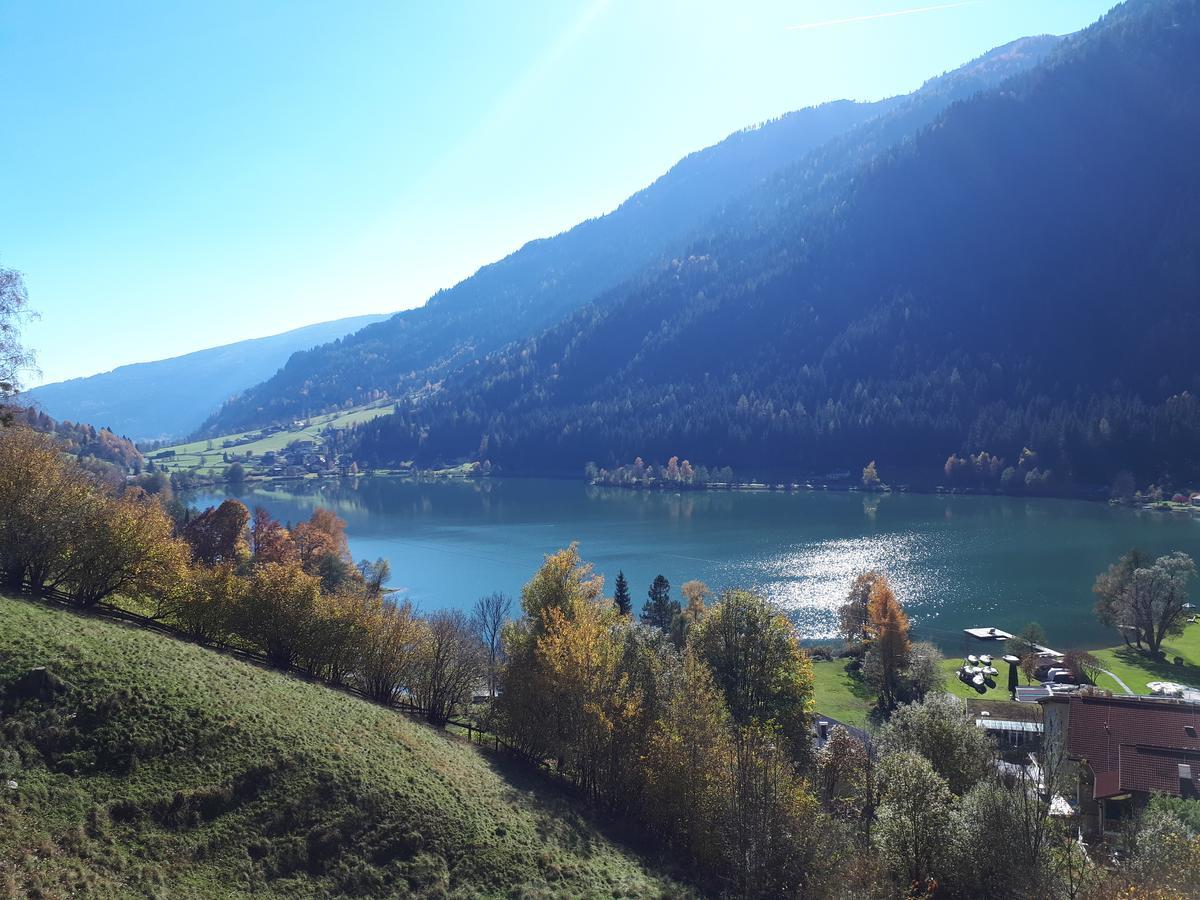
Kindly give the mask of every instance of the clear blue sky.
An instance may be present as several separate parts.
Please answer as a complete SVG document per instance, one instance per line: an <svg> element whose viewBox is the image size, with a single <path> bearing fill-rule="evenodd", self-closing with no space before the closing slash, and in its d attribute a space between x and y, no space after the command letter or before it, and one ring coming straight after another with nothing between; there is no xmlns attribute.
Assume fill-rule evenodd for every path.
<svg viewBox="0 0 1200 900"><path fill-rule="evenodd" d="M25 332L48 382L347 315L407 309L534 237L549 235L610 209L687 154L747 125L832 98L872 99L914 89L926 79L1023 34L1074 32L1103 14L1112 0L804 0L722 3L615 0L608 2L321 2L246 0L191 2L61 2L6 0L0 4L0 92L6 124L0 146L0 264L22 270L39 320Z"/></svg>

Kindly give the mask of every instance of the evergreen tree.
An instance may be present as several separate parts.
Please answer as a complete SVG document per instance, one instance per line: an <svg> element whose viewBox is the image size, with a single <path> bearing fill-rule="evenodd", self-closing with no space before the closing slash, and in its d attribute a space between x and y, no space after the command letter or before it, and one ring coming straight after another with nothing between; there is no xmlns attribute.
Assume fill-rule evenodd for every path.
<svg viewBox="0 0 1200 900"><path fill-rule="evenodd" d="M648 598L643 608L640 620L644 623L656 627L665 631L669 630L676 615L681 612L680 604L676 601L672 601L669 594L670 588L669 582L663 575L659 574L655 578L648 592Z"/></svg>
<svg viewBox="0 0 1200 900"><path fill-rule="evenodd" d="M632 609L632 599L629 592L627 581L622 571L619 572L616 578L613 602L620 614L624 616L631 615Z"/></svg>

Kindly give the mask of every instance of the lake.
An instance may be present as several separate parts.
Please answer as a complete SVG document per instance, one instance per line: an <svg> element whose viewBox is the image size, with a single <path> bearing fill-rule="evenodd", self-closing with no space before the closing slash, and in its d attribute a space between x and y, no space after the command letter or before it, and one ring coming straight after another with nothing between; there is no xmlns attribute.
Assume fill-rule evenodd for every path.
<svg viewBox="0 0 1200 900"><path fill-rule="evenodd" d="M445 607L469 608L478 596L498 590L517 596L545 554L578 540L583 558L594 563L610 592L618 570L624 570L638 611L652 578L660 572L670 580L675 597L682 582L698 577L715 590L751 586L786 607L806 639L832 638L837 609L857 573L874 568L887 573L920 634L952 654L962 649L962 627L988 625L1015 631L1032 619L1044 625L1051 646L1105 646L1117 639L1093 620L1091 586L1097 573L1134 544L1156 554L1180 549L1200 558L1200 520L1191 516L1120 508L1083 501L976 496L847 493L639 492L562 480L516 479L420 482L398 478L364 477L209 489L190 498L202 508L234 495L250 506L262 505L283 522L299 522L318 506L329 507L345 520L354 559L384 557L392 564L392 584L424 610Z"/></svg>

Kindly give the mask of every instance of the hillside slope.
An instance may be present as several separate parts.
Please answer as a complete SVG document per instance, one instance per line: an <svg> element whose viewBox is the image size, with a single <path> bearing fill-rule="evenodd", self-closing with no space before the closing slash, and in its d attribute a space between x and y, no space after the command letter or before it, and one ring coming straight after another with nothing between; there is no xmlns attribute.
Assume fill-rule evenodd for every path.
<svg viewBox="0 0 1200 900"><path fill-rule="evenodd" d="M978 481L1043 489L1053 481L1103 485L1127 467L1139 480L1200 478L1200 379L1194 359L1200 324L1197 314L1200 177L1191 156L1200 139L1200 7L1194 0L1132 0L1063 44L1039 67L950 107L919 135L818 186L803 167L783 173L652 277L629 284L538 336L453 377L422 407L363 426L363 458L464 458L481 451L508 471L579 472L587 459L605 465L680 453L709 466L820 472L878 461L885 478L914 476L935 484L950 453L989 453L1004 460L979 467Z"/></svg>
<svg viewBox="0 0 1200 900"><path fill-rule="evenodd" d="M559 236L533 242L429 300L425 307L400 313L337 344L298 354L274 377L227 404L202 430L205 435L231 433L328 406L362 402L381 389L395 398L437 382L514 340L523 340L681 250L695 231L752 188L808 158L805 169L814 184L913 133L953 102L1000 83L1005 77L1030 68L1053 48L1058 38L1042 37L1017 41L930 82L913 94L871 103L833 102L795 112L732 135L718 144L689 155L647 188L633 195L610 214L584 222Z"/></svg>
<svg viewBox="0 0 1200 900"><path fill-rule="evenodd" d="M367 315L316 324L261 338L245 340L168 359L122 366L105 373L40 386L23 393L20 399L57 419L91 423L139 441L182 437L190 433L231 396L259 382L276 372L293 353L338 339L384 318L379 315Z"/></svg>
<svg viewBox="0 0 1200 900"><path fill-rule="evenodd" d="M397 714L318 685L302 682L160 635L0 596L0 778L18 783L0 796L0 892L7 896L186 897L273 896L662 896L680 889L652 874L533 779L525 779L467 745ZM50 686L26 674L38 665L51 670Z"/></svg>

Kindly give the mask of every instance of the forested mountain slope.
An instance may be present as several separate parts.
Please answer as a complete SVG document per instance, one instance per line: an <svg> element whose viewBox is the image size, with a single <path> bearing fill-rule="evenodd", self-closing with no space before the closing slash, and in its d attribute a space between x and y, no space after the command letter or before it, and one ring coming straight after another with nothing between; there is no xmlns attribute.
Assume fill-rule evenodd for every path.
<svg viewBox="0 0 1200 900"><path fill-rule="evenodd" d="M926 84L912 95L870 103L835 102L794 112L755 128L736 133L715 146L693 153L608 215L585 222L556 237L536 241L432 298L423 308L406 311L335 344L296 354L276 376L226 405L202 430L207 434L226 433L373 397L381 390L398 397L441 379L515 340L524 340L648 268L655 269L686 245L690 235L756 185L802 161L809 179L817 183L863 158L867 158L928 123L951 102L969 96L1037 63L1057 43L1056 37L1020 40Z"/></svg>
<svg viewBox="0 0 1200 900"><path fill-rule="evenodd" d="M159 634L0 596L0 776L6 795L0 807L0 882L13 897L331 897L688 896L683 887L648 870L638 858L613 843L556 792L466 744L391 711L319 684L308 683Z"/></svg>
<svg viewBox="0 0 1200 900"><path fill-rule="evenodd" d="M182 437L192 432L230 396L265 379L281 367L294 352L334 341L385 317L377 315L346 318L295 329L272 336L242 341L163 360L122 366L106 373L40 386L24 393L21 399L56 418L95 423L138 441Z"/></svg>
<svg viewBox="0 0 1200 900"><path fill-rule="evenodd" d="M606 464L679 453L706 464L822 472L878 460L881 471L940 479L948 455L988 452L981 465L950 468L976 482L1042 489L1056 482L1105 483L1124 468L1140 479L1200 477L1200 383L1194 352L1200 335L1200 173L1193 158L1200 141L1200 11L1195 0L1132 0L1060 46L1038 68L951 107L919 135L832 179L815 179L802 165L782 174L722 217L680 257L576 313L539 336L447 379L444 389L410 411L363 426L359 448L367 461L485 456L506 470L578 472L587 459Z"/></svg>

